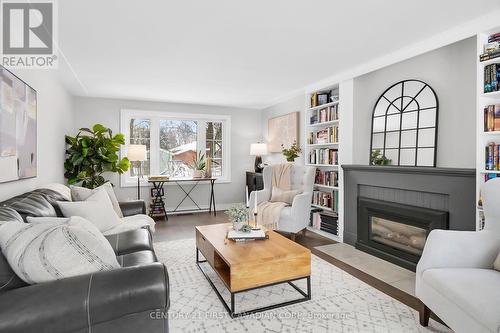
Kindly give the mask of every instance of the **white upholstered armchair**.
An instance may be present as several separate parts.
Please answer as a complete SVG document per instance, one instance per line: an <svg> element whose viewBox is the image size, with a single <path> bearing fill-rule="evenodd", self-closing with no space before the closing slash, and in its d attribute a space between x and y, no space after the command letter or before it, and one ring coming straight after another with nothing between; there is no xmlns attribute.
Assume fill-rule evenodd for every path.
<svg viewBox="0 0 500 333"><path fill-rule="evenodd" d="M308 226L310 218L310 212L315 171L315 167L299 166L293 165L291 171L290 180L291 190L299 190L302 192L295 196L291 206L284 207L281 211L278 230L290 233L295 234L304 229ZM272 188L272 175L273 171L271 166L266 166L263 171L264 190L252 192L249 199L249 207L254 207L255 197L255 192L257 193L258 204L271 200Z"/></svg>
<svg viewBox="0 0 500 333"><path fill-rule="evenodd" d="M423 326L427 326L431 310L457 333L466 332L500 332L500 272L493 269L494 261L500 251L500 177L489 181L482 187L483 206L485 214L485 229L479 232L469 231L456 231L434 230L429 235L421 259L417 265L416 280L416 296L425 304L420 311L420 322Z"/></svg>

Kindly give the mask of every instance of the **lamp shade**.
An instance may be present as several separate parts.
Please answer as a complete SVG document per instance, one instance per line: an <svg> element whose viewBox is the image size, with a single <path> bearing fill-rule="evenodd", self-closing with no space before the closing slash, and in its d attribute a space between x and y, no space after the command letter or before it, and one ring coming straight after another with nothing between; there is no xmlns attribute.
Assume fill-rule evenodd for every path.
<svg viewBox="0 0 500 333"><path fill-rule="evenodd" d="M127 156L130 162L131 161L146 161L147 159L147 150L145 145L129 145L128 148L128 152Z"/></svg>
<svg viewBox="0 0 500 333"><path fill-rule="evenodd" d="M255 156L259 156L266 155L268 154L267 145L266 143L252 143L250 147L250 155Z"/></svg>

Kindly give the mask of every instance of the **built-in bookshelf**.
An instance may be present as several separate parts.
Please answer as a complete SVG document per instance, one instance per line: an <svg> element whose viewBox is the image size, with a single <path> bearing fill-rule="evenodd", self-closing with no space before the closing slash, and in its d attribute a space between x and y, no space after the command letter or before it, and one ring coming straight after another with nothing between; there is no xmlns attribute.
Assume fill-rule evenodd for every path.
<svg viewBox="0 0 500 333"><path fill-rule="evenodd" d="M341 144L339 137L339 127L341 120L339 85L331 85L319 90L312 91L306 94L305 111L305 147L304 156L306 165L316 167L316 171L313 196L311 207L322 209L321 213L316 212L315 214L321 214L321 222L317 223L317 216L313 217L314 225L308 228L314 232L338 241L342 241L339 213L341 209L341 183L339 166L340 159L339 148Z"/></svg>
<svg viewBox="0 0 500 333"><path fill-rule="evenodd" d="M481 192L481 188L484 183L490 179L500 177L500 160L499 156L500 138L500 57L492 58L499 55L500 49L492 50L487 48L496 47L494 43L488 43L493 41L496 42L500 41L500 36L489 38L500 31L500 27L497 29L483 32L478 34L477 39L477 139L476 182L477 214L476 229L481 230L484 225L484 216L482 208Z"/></svg>

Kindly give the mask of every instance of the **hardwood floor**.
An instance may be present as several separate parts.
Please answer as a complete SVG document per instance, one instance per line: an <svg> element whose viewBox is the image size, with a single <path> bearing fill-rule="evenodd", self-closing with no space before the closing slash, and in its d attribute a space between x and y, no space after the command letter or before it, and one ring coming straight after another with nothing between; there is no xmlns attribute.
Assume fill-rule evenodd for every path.
<svg viewBox="0 0 500 333"><path fill-rule="evenodd" d="M318 250L314 247L331 244L335 244L336 242L327 238L312 232L306 230L305 234L300 233L296 236L295 241L300 244L310 249L313 254L334 265L373 287L381 291L418 311L421 309L421 303L416 297L412 296L393 286L349 265ZM186 214L170 216L168 221L162 220L157 221L154 237L155 242L169 241L181 239L195 238L195 226L222 223L228 223L227 215L222 212L218 212L216 217L207 213ZM441 321L432 314L431 318Z"/></svg>

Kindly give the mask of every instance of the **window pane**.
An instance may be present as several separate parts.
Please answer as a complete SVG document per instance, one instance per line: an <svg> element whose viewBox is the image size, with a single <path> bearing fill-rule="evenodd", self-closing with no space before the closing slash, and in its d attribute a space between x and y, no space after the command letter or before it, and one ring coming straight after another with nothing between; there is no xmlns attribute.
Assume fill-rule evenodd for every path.
<svg viewBox="0 0 500 333"><path fill-rule="evenodd" d="M197 154L197 122L188 120L160 120L159 129L160 153L159 151L160 174L164 174L174 178L177 177L190 177L192 172L190 166Z"/></svg>
<svg viewBox="0 0 500 333"><path fill-rule="evenodd" d="M223 176L222 172L223 144L222 138L223 126L223 122L206 122L206 157L211 159L212 163L211 164L212 177L219 177Z"/></svg>
<svg viewBox="0 0 500 333"><path fill-rule="evenodd" d="M142 175L146 176L150 175L150 131L151 121L148 119L130 119L130 139L129 144L137 144L146 145L147 149L147 161L142 162L142 166L141 171ZM130 168L130 174L132 177L137 176L140 162L132 162L132 168Z"/></svg>

